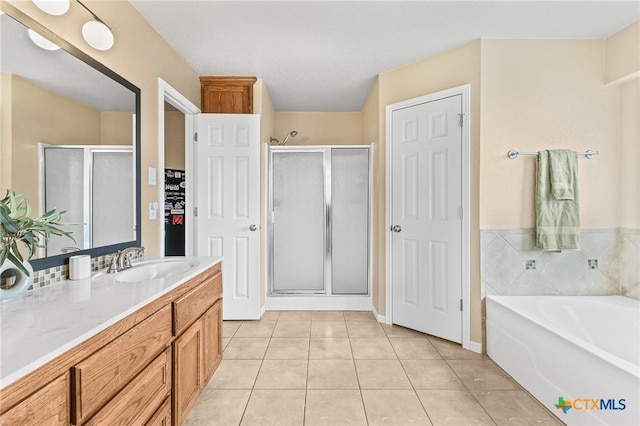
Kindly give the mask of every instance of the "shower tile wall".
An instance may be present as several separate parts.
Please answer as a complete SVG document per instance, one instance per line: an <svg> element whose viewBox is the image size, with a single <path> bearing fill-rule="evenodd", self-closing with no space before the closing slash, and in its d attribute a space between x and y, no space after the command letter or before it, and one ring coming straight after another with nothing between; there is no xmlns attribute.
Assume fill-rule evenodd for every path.
<svg viewBox="0 0 640 426"><path fill-rule="evenodd" d="M625 295L636 299L640 299L640 231L634 230L603 229L605 230L582 230L581 235L581 249L577 251L543 252L535 247L535 230L481 230L481 275L486 294L515 295Z"/></svg>

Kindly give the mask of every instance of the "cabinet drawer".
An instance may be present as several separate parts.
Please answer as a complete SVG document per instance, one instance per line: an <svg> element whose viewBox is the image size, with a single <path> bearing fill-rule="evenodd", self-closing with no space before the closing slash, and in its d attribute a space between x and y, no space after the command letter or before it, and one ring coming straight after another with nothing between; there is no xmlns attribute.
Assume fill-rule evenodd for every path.
<svg viewBox="0 0 640 426"><path fill-rule="evenodd" d="M164 349L168 346L171 340L171 305L166 306L129 330L78 364L73 368L75 389L75 421L79 422L91 415L130 381Z"/></svg>
<svg viewBox="0 0 640 426"><path fill-rule="evenodd" d="M171 426L171 399L169 396L163 403L156 411L152 418L144 426Z"/></svg>
<svg viewBox="0 0 640 426"><path fill-rule="evenodd" d="M171 387L171 349L167 349L148 366L126 386L84 425L142 425L153 416L156 409L170 393Z"/></svg>
<svg viewBox="0 0 640 426"><path fill-rule="evenodd" d="M190 325L198 319L222 294L222 275L218 273L180 297L174 303L174 335L178 336Z"/></svg>
<svg viewBox="0 0 640 426"><path fill-rule="evenodd" d="M67 373L54 380L5 413L0 418L0 425L66 425L70 424L69 383L69 374Z"/></svg>

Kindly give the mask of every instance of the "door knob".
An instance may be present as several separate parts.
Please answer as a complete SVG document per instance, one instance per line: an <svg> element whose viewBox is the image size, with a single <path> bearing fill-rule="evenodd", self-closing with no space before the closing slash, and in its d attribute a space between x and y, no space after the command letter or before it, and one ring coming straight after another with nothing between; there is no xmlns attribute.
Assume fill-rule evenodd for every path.
<svg viewBox="0 0 640 426"><path fill-rule="evenodd" d="M258 228L258 226L254 224L252 224L249 226L249 230L252 231L256 231Z"/></svg>
<svg viewBox="0 0 640 426"><path fill-rule="evenodd" d="M402 231L402 229L400 225L396 225L392 226L391 230L394 232L398 233Z"/></svg>

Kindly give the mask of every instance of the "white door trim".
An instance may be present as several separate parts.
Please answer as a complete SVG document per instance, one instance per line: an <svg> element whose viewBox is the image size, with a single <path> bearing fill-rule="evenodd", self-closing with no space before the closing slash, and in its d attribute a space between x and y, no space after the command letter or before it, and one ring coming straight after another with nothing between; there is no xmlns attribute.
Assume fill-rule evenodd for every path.
<svg viewBox="0 0 640 426"><path fill-rule="evenodd" d="M190 256L195 253L194 245L195 241L194 237L195 233L194 225L195 221L194 211L196 190L194 177L195 169L193 158L195 129L197 129L196 116L201 112L199 108L168 83L161 78L158 78L158 157L156 170L157 176L156 182L158 193L158 237L159 257L165 256L164 204L165 191L164 172L164 124L165 120L164 107L165 100L185 115L185 182L186 186L185 195L186 199L185 212L185 255ZM141 206L143 214L147 211L146 206ZM146 171L142 170L142 177L148 176Z"/></svg>
<svg viewBox="0 0 640 426"><path fill-rule="evenodd" d="M392 248L390 230L392 190L391 185L392 167L391 148L392 136L392 115L394 111L452 96L461 95L464 118L464 125L462 131L462 198L463 209L462 232L462 296L463 302L462 325L462 347L477 352L483 351L481 343L470 341L471 322L470 307L470 213L470 125L471 121L470 110L470 84L464 85L396 103L386 106L386 140L385 144L386 154L385 203L385 261L386 265L385 282L386 305L385 316L386 323L391 324L393 320L392 303Z"/></svg>

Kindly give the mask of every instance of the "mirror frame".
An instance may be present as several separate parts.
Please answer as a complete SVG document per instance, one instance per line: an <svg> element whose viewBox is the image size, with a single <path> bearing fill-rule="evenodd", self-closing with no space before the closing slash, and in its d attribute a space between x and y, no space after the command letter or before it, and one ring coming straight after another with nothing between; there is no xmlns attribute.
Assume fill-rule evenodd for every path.
<svg viewBox="0 0 640 426"><path fill-rule="evenodd" d="M5 13L26 27L34 30L58 45L65 51L109 78L131 90L135 95L135 131L136 137L134 150L135 160L135 167L134 174L136 179L135 188L135 217L136 239L131 241L88 249L47 257L28 260L34 271L42 270L67 264L69 257L82 254L89 254L92 258L116 252L125 248L135 246L141 246L142 225L141 214L141 92L139 88L100 62L46 28L40 23L9 3L1 2L0 9Z"/></svg>

